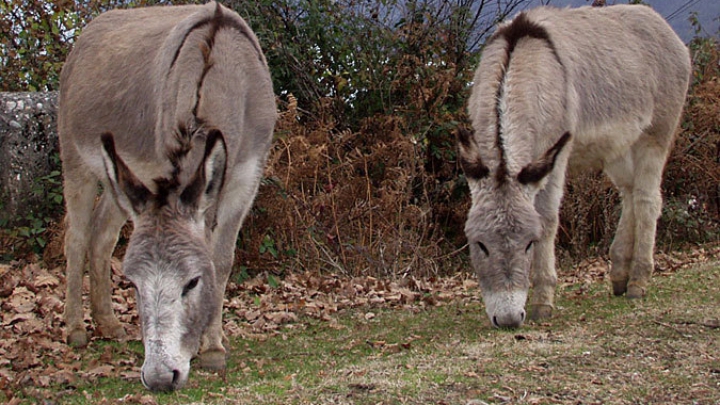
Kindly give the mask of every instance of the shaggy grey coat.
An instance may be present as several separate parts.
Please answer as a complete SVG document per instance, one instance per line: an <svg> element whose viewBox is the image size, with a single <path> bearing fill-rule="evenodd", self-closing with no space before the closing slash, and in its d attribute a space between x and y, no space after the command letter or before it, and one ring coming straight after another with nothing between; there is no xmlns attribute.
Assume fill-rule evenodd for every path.
<svg viewBox="0 0 720 405"><path fill-rule="evenodd" d="M643 297L653 269L653 251L657 220L661 207L660 185L663 170L680 119L691 72L689 51L661 16L647 6L619 5L610 7L566 9L542 7L525 12L499 27L484 48L467 109L475 132L459 133L460 156L470 185L472 204L465 227L473 266L477 271L488 316L495 327L517 327L525 320L525 304L531 283L534 290L530 301L531 317L540 318L551 315L556 281L554 242L567 167L579 170L602 168L622 194L622 215L611 250L612 270L610 275L616 296Z"/></svg>
<svg viewBox="0 0 720 405"><path fill-rule="evenodd" d="M109 260L123 224L130 218L135 226L122 265L127 279L135 285L146 353L141 381L154 391L180 388L187 380L191 358L200 351L200 365L218 369L225 366L222 326L222 305L225 286L233 263L236 238L257 191L276 121L276 108L269 71L258 41L247 24L234 12L214 2L200 6L156 7L106 12L92 21L83 31L68 58L61 75L59 130L67 211L65 249L67 264L67 290L65 314L68 343L82 346L88 342L82 313L82 279L85 260L89 261L91 310L99 336L122 338L126 332L113 313ZM95 204L99 184L103 185L99 201Z"/></svg>

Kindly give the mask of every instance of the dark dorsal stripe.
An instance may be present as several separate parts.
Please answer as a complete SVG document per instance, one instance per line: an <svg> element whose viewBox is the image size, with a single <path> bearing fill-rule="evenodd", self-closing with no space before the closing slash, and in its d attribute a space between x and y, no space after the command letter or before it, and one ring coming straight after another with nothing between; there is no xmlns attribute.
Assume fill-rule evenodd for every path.
<svg viewBox="0 0 720 405"><path fill-rule="evenodd" d="M500 106L500 101L504 96L503 91L507 73L514 50L520 40L528 37L546 41L556 59L561 63L553 43L546 29L535 22L530 20L525 13L520 13L511 23L500 28L491 37L490 42L501 39L506 40L506 56L502 66L502 76L496 92L496 145L500 154L500 162L496 174L496 179L499 184L504 184L508 179L507 157L502 142L502 136L500 127L502 112Z"/></svg>
<svg viewBox="0 0 720 405"><path fill-rule="evenodd" d="M174 169L168 178L159 178L153 179L159 191L161 205L167 203L167 196L177 190L180 186L179 177L181 170L181 161L191 150L193 137L199 132L205 132L205 121L202 117L198 117L198 112L204 80L213 65L211 57L217 33L222 27L231 27L246 35L244 28L236 20L224 15L218 2L212 17L198 22L187 31L180 45L176 51L167 75L171 73L190 33L195 30L203 28L209 25L209 29L200 48L204 61L203 69L197 83L195 104L192 109L193 121L189 123L179 122L175 133L178 146L167 151L167 156Z"/></svg>
<svg viewBox="0 0 720 405"><path fill-rule="evenodd" d="M220 3L215 3L217 4L215 12L213 16L195 23L190 29L186 31L182 41L176 50L169 68L168 71L168 76L174 67L181 51L184 46L188 36L194 31L210 24L215 24L217 28L211 29L213 37L220 27L226 27L233 28L240 33L248 38L255 48L257 52L259 60L263 61L263 53L254 39L253 35L248 31L247 27L243 26L240 22L230 16L223 14Z"/></svg>
<svg viewBox="0 0 720 405"><path fill-rule="evenodd" d="M176 50L167 74L169 76L173 70L179 57L181 51L185 45L187 39L191 32L209 26L208 32L205 38L205 42L199 46L203 56L204 66L197 84L195 104L191 112L195 118L197 127L201 127L204 123L204 119L198 116L198 109L200 102L200 97L204 80L213 65L211 54L214 46L217 33L221 28L227 28L234 29L248 39L255 49L259 60L264 64L265 63L262 51L248 28L239 21L223 13L220 3L216 3L216 8L213 16L197 22L190 29L186 31L182 41Z"/></svg>

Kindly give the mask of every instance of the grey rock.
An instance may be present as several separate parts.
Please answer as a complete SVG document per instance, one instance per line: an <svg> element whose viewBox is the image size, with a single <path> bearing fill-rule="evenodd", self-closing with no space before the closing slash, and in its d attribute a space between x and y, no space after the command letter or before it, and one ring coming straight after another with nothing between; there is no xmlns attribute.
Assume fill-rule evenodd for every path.
<svg viewBox="0 0 720 405"><path fill-rule="evenodd" d="M7 220L9 226L14 226L30 213L47 203L43 201L45 197L42 188L39 193L37 187L33 190L39 179L55 170L61 170L57 157L59 152L56 119L58 92L22 92L14 93L0 92L0 220ZM58 217L63 213L57 213Z"/></svg>

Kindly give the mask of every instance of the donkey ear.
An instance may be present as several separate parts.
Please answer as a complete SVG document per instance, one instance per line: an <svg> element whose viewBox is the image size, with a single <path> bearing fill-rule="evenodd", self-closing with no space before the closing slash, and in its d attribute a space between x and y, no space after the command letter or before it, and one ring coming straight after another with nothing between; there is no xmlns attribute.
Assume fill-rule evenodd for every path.
<svg viewBox="0 0 720 405"><path fill-rule="evenodd" d="M137 215L145 209L154 196L152 192L133 174L125 163L116 152L113 135L108 132L101 135L103 164L113 192L120 206L131 215Z"/></svg>
<svg viewBox="0 0 720 405"><path fill-rule="evenodd" d="M458 128L456 135L459 149L460 161L461 166L467 177L472 179L479 180L485 177L489 174L489 170L483 163L476 143L472 132L464 128Z"/></svg>
<svg viewBox="0 0 720 405"><path fill-rule="evenodd" d="M524 185L538 183L553 170L556 159L559 154L571 138L570 132L565 132L555 144L538 160L524 167L517 176L519 182Z"/></svg>
<svg viewBox="0 0 720 405"><path fill-rule="evenodd" d="M183 191L180 196L180 201L184 204L193 208L203 214L215 201L224 183L227 160L227 148L222 134L220 130L213 128L208 132L203 160L188 186Z"/></svg>

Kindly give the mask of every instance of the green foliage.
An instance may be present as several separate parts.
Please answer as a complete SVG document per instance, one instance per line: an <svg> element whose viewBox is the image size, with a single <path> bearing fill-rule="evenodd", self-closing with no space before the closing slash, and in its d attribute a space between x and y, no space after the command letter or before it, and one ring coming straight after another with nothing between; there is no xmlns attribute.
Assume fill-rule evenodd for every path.
<svg viewBox="0 0 720 405"><path fill-rule="evenodd" d="M3 17L0 21L0 30L4 33L0 37L0 58L1 62L0 91L18 91L57 90L58 80L60 69L69 49L67 45L83 22L83 16L78 13L70 12L63 7L64 1L47 2L24 0L5 0L0 5L0 13Z"/></svg>
<svg viewBox="0 0 720 405"><path fill-rule="evenodd" d="M279 1L262 0L254 2L230 1L227 5L234 8L251 23L263 46L271 68L276 92L281 95L293 94L300 108L316 115L331 115L337 129L357 129L363 120L378 114L403 116L413 123L407 134L422 133L442 114L441 105L447 112L456 113L463 107L471 65L477 55L480 42L497 21L514 11L524 0L513 0L502 3L491 1L420 1L414 2L395 0L367 2L351 0L319 0Z"/></svg>
<svg viewBox="0 0 720 405"><path fill-rule="evenodd" d="M690 49L693 62L693 78L692 85L694 86L712 77L717 77L720 73L720 66L718 63L718 50L720 46L716 37L702 35L703 30L696 13L692 13L690 17L690 22L694 29L695 35L688 45Z"/></svg>
<svg viewBox="0 0 720 405"><path fill-rule="evenodd" d="M59 214L63 212L62 176L60 170L53 170L47 175L34 179L33 186L31 192L33 200L42 202L29 208L22 221L22 225L8 231L8 236L15 240L15 250L19 252L32 252L41 254L48 242L47 232L49 227L58 220ZM52 167L59 167L59 156L55 154L51 156ZM4 260L13 259L11 252L5 252L0 259Z"/></svg>
<svg viewBox="0 0 720 405"><path fill-rule="evenodd" d="M267 277L268 284L270 287L271 288L275 289L279 287L280 285L280 283L278 279L272 274L268 274Z"/></svg>
<svg viewBox="0 0 720 405"><path fill-rule="evenodd" d="M0 91L44 91L57 90L59 86L59 76L62 66L74 40L80 33L83 27L97 14L115 8L144 6L165 2L160 0L3 0L0 5Z"/></svg>
<svg viewBox="0 0 720 405"><path fill-rule="evenodd" d="M269 253L274 259L278 259L278 253L274 239L270 235L266 235L261 244L258 251L262 254Z"/></svg>
<svg viewBox="0 0 720 405"><path fill-rule="evenodd" d="M290 105L296 101L297 121L302 126L331 134L321 142L327 144L351 138L342 134L357 134L361 140L351 144L363 156L370 156L383 146L392 147L390 131L412 140L417 159L411 163L395 162L420 167L418 172L407 170L413 177L412 194L406 199L431 207L432 223L445 230L445 239L454 240L450 232L461 234L463 216L451 202L467 200L467 184L457 164L454 134L457 127L467 123L465 106L483 41L498 22L528 4L529 0L279 0L227 0L222 3L235 10L248 21L257 35L268 60L276 93ZM91 18L108 9L163 4L203 3L199 0L4 0L0 6L0 91L54 90L58 88L59 73L72 43ZM59 172L39 179L33 192L44 196L46 205L29 209L24 227L15 233L36 252L46 244L46 227L62 213L62 198ZM295 256L306 247L290 243L282 232L271 234L259 229L257 238L243 237L238 245L274 263ZM693 84L703 83L718 75L717 39L703 37L697 18L692 16L697 36L690 44L695 67ZM374 188L388 181L387 173L399 169L382 160L366 162L355 174L366 175ZM667 212L677 221L684 220L682 203L670 203ZM331 165L323 169L328 173L348 163L336 155L329 156ZM345 233L344 229L330 227L319 231L321 241L326 234ZM692 192L706 204L708 191ZM284 199L294 192L276 185ZM266 179L261 188L272 184L275 179ZM366 192L356 198L372 198Z"/></svg>

